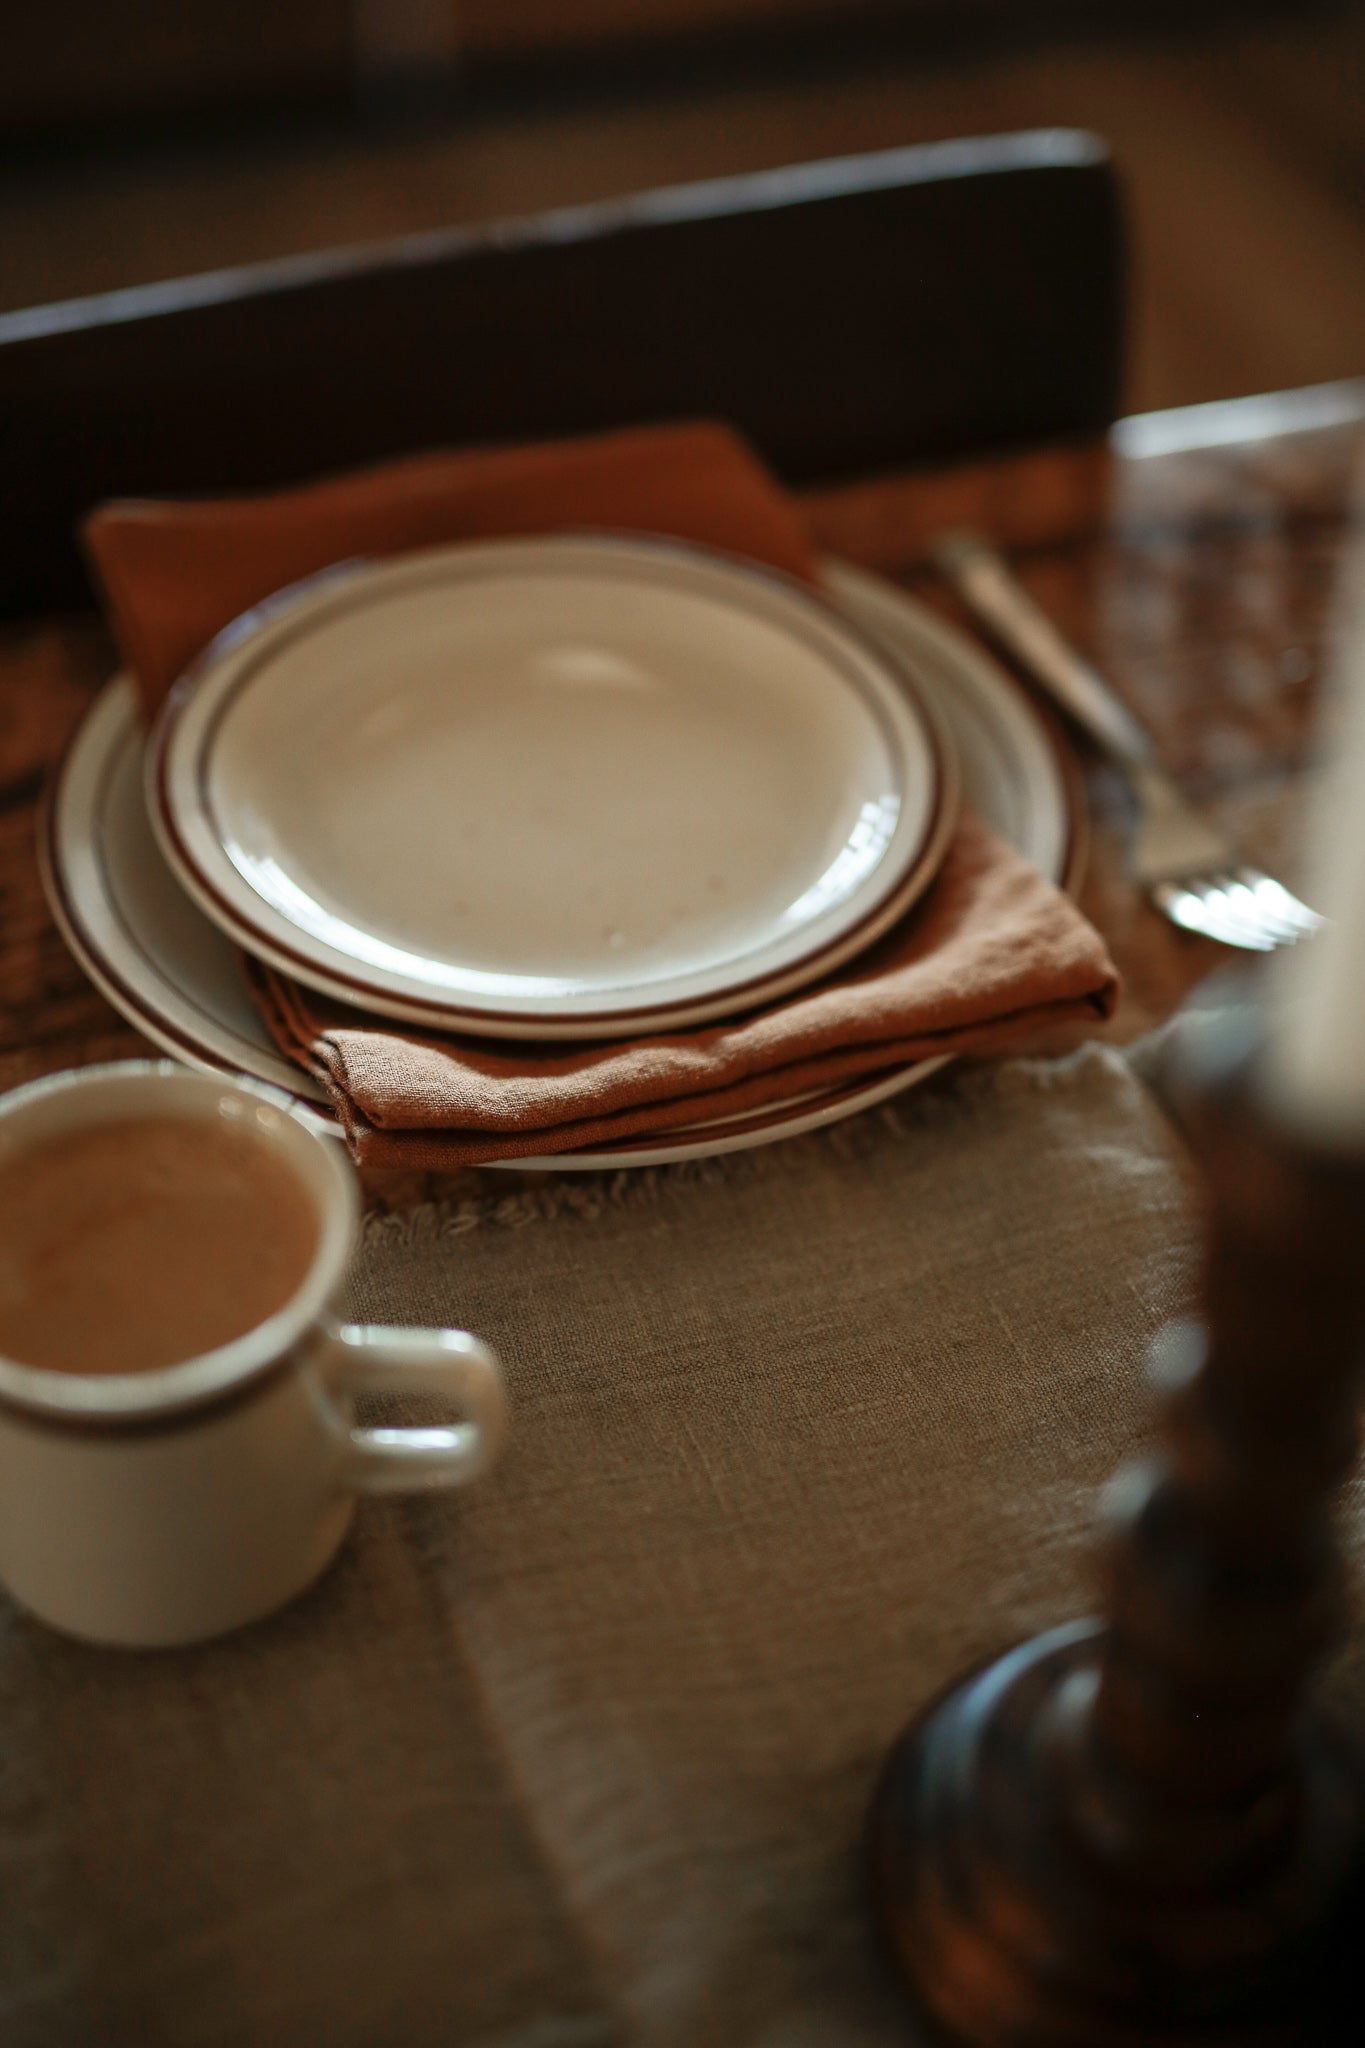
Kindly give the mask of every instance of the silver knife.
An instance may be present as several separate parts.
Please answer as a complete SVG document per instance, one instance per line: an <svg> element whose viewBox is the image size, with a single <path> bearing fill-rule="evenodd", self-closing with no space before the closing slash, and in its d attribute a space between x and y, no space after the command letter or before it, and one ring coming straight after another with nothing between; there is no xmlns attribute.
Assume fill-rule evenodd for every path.
<svg viewBox="0 0 1365 2048"><path fill-rule="evenodd" d="M1069 644L1015 578L1000 555L981 537L967 530L944 534L931 548L933 558L981 624L1012 653L1103 750L1125 766L1136 769L1156 764L1156 750L1150 737L1098 673Z"/></svg>

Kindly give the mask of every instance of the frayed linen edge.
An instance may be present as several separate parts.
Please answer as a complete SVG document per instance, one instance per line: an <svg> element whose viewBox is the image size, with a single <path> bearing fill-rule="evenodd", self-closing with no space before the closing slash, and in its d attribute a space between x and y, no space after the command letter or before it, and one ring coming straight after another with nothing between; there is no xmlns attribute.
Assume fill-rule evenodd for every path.
<svg viewBox="0 0 1365 2048"><path fill-rule="evenodd" d="M848 1162L866 1157L883 1142L907 1140L926 1130L940 1130L970 1115L979 1101L1041 1096L1116 1081L1146 1102L1160 1125L1166 1121L1159 1105L1120 1048L1090 1040L1071 1053L1056 1059L1028 1058L979 1064L957 1063L912 1091L839 1122L795 1137L712 1157L667 1164L566 1173L549 1183L492 1194L423 1203L404 1211L370 1215L364 1222L366 1244L459 1236L489 1227L516 1229L566 1216L589 1222L608 1211L627 1212L651 1209L664 1193L789 1174L815 1151Z"/></svg>

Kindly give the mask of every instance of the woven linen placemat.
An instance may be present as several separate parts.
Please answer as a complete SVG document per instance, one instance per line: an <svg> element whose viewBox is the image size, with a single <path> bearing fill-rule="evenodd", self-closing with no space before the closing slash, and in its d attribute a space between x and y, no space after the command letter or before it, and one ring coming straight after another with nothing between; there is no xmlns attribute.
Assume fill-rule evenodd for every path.
<svg viewBox="0 0 1365 2048"><path fill-rule="evenodd" d="M898 1727L956 1671L1014 1639L1087 1608L1086 1549L1097 1487L1144 1428L1143 1351L1157 1324L1188 1305L1195 1264L1188 1170L1174 1129L1120 1054L1093 1045L1066 1060L968 1071L825 1134L710 1163L574 1181L372 1222L355 1272L353 1311L370 1320L467 1324L501 1348L515 1408L504 1462L466 1495L364 1505L342 1562L314 1592L278 1619L203 1650L142 1657L84 1651L3 1610L0 1645L4 1918L0 1941L0 2031L7 2044L471 2044L529 2048L612 2039L690 2048L849 2048L913 2039L869 1929L861 1894L860 1831L879 1764Z"/></svg>

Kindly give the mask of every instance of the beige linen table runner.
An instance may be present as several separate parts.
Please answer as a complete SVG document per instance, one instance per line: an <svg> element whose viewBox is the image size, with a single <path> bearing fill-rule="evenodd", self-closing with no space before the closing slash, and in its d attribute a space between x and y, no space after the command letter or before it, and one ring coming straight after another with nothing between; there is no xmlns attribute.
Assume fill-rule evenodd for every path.
<svg viewBox="0 0 1365 2048"><path fill-rule="evenodd" d="M465 1496L365 1506L338 1569L279 1619L202 1650L142 1656L83 1651L0 1609L3 1828L0 2035L9 2048L247 2048L535 2048L618 2040L673 2048L873 2048L917 2039L882 1968L862 1907L859 1834L881 1758L902 1721L966 1664L1089 1603L1084 1559L1098 1486L1144 1428L1143 1347L1158 1323L1187 1305L1194 1271L1190 1191L1178 1138L1119 1054L1093 1046L1067 1060L965 1072L831 1133L704 1165L568 1182L372 1223L356 1273L354 1309L366 1318L469 1323L505 1353L515 1426L502 1467Z"/></svg>

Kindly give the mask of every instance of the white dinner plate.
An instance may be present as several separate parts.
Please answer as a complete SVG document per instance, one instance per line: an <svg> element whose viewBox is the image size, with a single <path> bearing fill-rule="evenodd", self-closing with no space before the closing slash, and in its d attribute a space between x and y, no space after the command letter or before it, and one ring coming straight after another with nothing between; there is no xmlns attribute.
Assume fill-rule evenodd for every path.
<svg viewBox="0 0 1365 2048"><path fill-rule="evenodd" d="M48 900L72 953L115 1008L163 1050L209 1072L245 1073L279 1088L318 1129L339 1132L323 1090L277 1051L246 991L235 947L181 890L156 847L142 793L142 737L131 680L116 676L94 704L68 749L48 804L41 853ZM825 569L826 590L862 626L915 668L921 690L950 729L960 758L964 801L1049 877L1069 887L1076 878L1084 836L1083 813L1073 774L1022 688L973 642L892 586L861 571L831 562ZM933 1060L898 1065L842 1088L823 1090L748 1114L574 1154L505 1162L511 1167L565 1170L671 1163L763 1144L838 1120L913 1085L944 1063Z"/></svg>
<svg viewBox="0 0 1365 2048"><path fill-rule="evenodd" d="M605 1038L676 1029L772 1000L826 974L887 931L932 879L956 820L954 755L898 665L835 609L793 581L702 550L652 540L578 537L455 546L329 572L283 593L225 632L170 696L147 751L147 804L165 859L206 914L252 953L327 994L418 1025L524 1039Z"/></svg>

